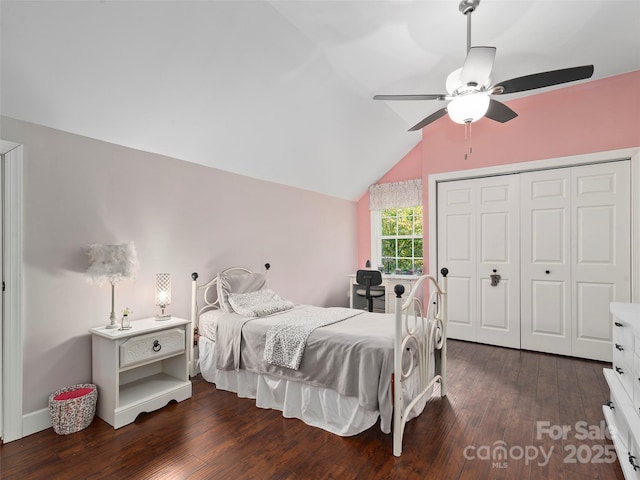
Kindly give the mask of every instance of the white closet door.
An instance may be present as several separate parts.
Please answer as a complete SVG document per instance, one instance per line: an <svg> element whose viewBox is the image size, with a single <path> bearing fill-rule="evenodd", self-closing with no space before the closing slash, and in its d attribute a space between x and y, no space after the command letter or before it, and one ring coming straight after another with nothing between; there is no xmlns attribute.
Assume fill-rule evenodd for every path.
<svg viewBox="0 0 640 480"><path fill-rule="evenodd" d="M445 266L449 269L448 282L448 296L457 300L449 303L447 334L452 338L477 342L476 285L476 231L475 179L439 183L437 195L438 251L438 268Z"/></svg>
<svg viewBox="0 0 640 480"><path fill-rule="evenodd" d="M522 204L522 293L521 298L522 348L607 361L611 361L611 323L608 303L615 301L630 301L630 211L629 162L612 162L521 174Z"/></svg>
<svg viewBox="0 0 640 480"><path fill-rule="evenodd" d="M611 362L611 329L612 323L609 311L609 302L630 302L630 170L628 161L583 166L572 168L572 192L573 212L571 221L574 234L572 241L573 260L572 285L573 308L571 327L573 355Z"/></svg>
<svg viewBox="0 0 640 480"><path fill-rule="evenodd" d="M520 202L519 183L517 174L477 179L477 195L478 221L476 226L477 236L477 261L478 335L478 342L515 348L520 348L520 263L519 206ZM497 285L493 285L491 277L494 273L500 276Z"/></svg>
<svg viewBox="0 0 640 480"><path fill-rule="evenodd" d="M522 240L521 275L522 286L521 307L521 340L522 348L531 350L571 355L571 252L570 248L571 230L571 173L569 168L524 173L520 175L522 196L521 201L521 236Z"/></svg>
<svg viewBox="0 0 640 480"><path fill-rule="evenodd" d="M618 161L509 175L437 183L438 265L449 267L450 313L448 334L452 338L607 361L611 360L611 324L609 302L630 302L631 285L630 232L630 161ZM496 286L490 285L493 271L502 277Z"/></svg>
<svg viewBox="0 0 640 480"><path fill-rule="evenodd" d="M519 227L517 219L519 214L519 196L517 175L506 175L438 184L438 264L449 268L448 287L451 297L458 299L449 305L448 335L452 338L520 348L519 290ZM494 273L501 276L497 285L491 285L491 277Z"/></svg>

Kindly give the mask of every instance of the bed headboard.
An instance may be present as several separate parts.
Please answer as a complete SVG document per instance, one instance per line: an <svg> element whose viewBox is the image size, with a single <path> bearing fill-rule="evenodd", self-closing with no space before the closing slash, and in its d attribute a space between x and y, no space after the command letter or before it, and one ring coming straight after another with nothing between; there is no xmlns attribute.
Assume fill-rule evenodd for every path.
<svg viewBox="0 0 640 480"><path fill-rule="evenodd" d="M199 332L198 332L199 318L201 314L209 310L220 308L217 289L218 283L218 277L220 274L231 275L240 275L254 272L244 267L230 267L218 273L210 280L202 284L198 284L198 280L199 276L197 272L192 273L191 325L190 334L190 343L192 351L190 358L190 376L196 376L198 368L197 349ZM267 273L267 284L268 282L268 273L271 265L267 262L264 266Z"/></svg>

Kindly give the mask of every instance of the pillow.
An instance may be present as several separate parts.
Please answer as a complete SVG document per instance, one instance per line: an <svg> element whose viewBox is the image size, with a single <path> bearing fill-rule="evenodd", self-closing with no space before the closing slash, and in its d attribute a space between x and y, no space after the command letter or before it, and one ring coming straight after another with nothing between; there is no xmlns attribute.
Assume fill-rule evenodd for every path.
<svg viewBox="0 0 640 480"><path fill-rule="evenodd" d="M229 295L229 302L236 313L248 317L261 317L288 310L294 307L294 304L290 301L282 299L279 295L269 289L264 289L258 291L240 294L233 293Z"/></svg>
<svg viewBox="0 0 640 480"><path fill-rule="evenodd" d="M240 274L239 275L220 273L218 277L217 287L218 291L218 297L220 308L226 312L233 313L234 311L228 300L228 296L232 293L245 293L254 292L266 288L267 283L265 274L258 273Z"/></svg>

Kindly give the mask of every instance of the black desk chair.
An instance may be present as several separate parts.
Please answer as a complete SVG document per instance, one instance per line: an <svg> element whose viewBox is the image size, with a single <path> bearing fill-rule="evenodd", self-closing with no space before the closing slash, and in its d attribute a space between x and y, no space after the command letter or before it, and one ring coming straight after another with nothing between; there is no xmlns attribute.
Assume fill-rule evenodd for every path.
<svg viewBox="0 0 640 480"><path fill-rule="evenodd" d="M356 282L360 288L356 288L355 292L358 296L365 297L368 302L368 311L373 312L373 298L386 295L383 289L370 289L374 286L378 286L382 284L382 275L380 271L376 270L358 270L356 274Z"/></svg>

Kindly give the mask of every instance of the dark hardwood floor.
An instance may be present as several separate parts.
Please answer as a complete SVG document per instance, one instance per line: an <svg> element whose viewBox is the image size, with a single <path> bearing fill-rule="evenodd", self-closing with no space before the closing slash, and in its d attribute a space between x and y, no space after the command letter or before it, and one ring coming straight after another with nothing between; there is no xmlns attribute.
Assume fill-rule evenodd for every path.
<svg viewBox="0 0 640 480"><path fill-rule="evenodd" d="M314 478L475 479L623 479L618 463L605 463L612 448L610 440L603 438L601 405L608 401L608 390L602 374L603 363L449 340L448 397L433 397L421 416L411 421L406 428L403 454L399 459L392 456L392 436L382 434L377 426L357 436L343 438L306 425L297 420L283 418L280 412L255 408L253 400L239 398L234 394L217 390L199 377L194 379L194 394L191 399L139 417L136 423L115 430L97 417L88 429L66 436L58 436L50 429L0 447L0 475L1 479L283 479ZM500 446L506 447L506 456L501 458L494 454ZM572 429L562 436L561 426Z"/></svg>

